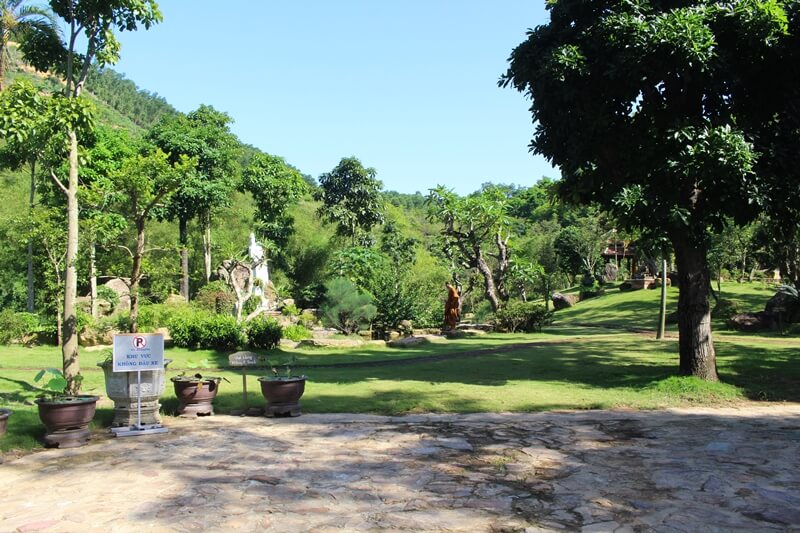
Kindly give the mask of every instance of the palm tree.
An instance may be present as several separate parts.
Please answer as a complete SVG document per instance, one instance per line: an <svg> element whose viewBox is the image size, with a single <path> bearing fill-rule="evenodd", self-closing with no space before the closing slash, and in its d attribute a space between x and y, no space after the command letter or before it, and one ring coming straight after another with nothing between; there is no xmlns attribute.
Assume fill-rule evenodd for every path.
<svg viewBox="0 0 800 533"><path fill-rule="evenodd" d="M0 0L0 92L2 89L10 56L8 46L10 40L21 40L32 32L40 31L52 33L58 31L53 14L46 8L27 4L25 0Z"/></svg>

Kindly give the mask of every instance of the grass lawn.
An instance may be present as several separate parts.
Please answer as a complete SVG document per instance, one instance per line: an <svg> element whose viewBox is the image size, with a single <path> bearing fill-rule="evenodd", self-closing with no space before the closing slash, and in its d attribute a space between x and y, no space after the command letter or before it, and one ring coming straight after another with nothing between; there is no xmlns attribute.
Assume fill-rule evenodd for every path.
<svg viewBox="0 0 800 533"><path fill-rule="evenodd" d="M641 334L611 329L569 325L587 323L646 327L657 301L657 291L637 291L628 293L611 293L557 313L557 324L540 334L495 334L399 349L372 346L346 349L279 349L269 355L274 361L297 357L297 372L310 376L302 406L305 412L351 412L393 414L420 412L532 411L552 409L635 408L645 409L689 405L716 405L747 400L800 401L800 338L793 335L781 337L715 333L719 372L723 382L714 384L675 376L678 364L676 338L656 342L650 333ZM30 382L39 368L60 366L60 351L53 347L11 347L0 347L0 405L14 410L7 435L0 440L0 451L36 447L43 432L33 401L37 392ZM174 361L168 366L168 378L188 369L187 363L207 359L214 368L200 372L226 377L214 406L221 415L242 406L240 371L227 367L227 353L204 350L193 351L172 348L165 355ZM104 356L103 352L81 350L84 391L102 396L94 423L97 428L110 424L112 403L106 398L102 372L96 365ZM256 377L267 374L267 368L248 371L249 402L254 405L264 405ZM170 383L162 399L164 413L174 413L177 405ZM762 307L766 296L756 288L742 297L762 300L756 307ZM418 359L438 356L436 361ZM358 364L383 361L381 365Z"/></svg>

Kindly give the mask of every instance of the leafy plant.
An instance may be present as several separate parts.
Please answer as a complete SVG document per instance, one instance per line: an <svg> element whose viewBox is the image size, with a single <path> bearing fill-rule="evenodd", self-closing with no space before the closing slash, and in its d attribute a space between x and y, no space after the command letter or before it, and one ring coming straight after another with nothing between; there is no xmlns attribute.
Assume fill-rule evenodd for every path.
<svg viewBox="0 0 800 533"><path fill-rule="evenodd" d="M300 316L301 312L299 308L294 304L285 305L281 310L281 313L286 316Z"/></svg>
<svg viewBox="0 0 800 533"><path fill-rule="evenodd" d="M283 333L283 329L279 323L273 319L260 316L247 323L247 345L252 348L269 350L275 348L279 343Z"/></svg>
<svg viewBox="0 0 800 533"><path fill-rule="evenodd" d="M37 315L31 313L19 312L14 312L9 309L0 311L0 344L8 344L11 342L22 342L25 337L41 330L38 317Z"/></svg>
<svg viewBox="0 0 800 533"><path fill-rule="evenodd" d="M273 363L268 360L265 362L270 368L272 375L269 379L276 380L283 380L295 378L305 378L305 375L297 376L292 376L292 366L295 365L297 360L295 356L291 356L286 362L278 363Z"/></svg>
<svg viewBox="0 0 800 533"><path fill-rule="evenodd" d="M61 397L68 396L67 391L68 383L61 370L54 368L47 368L39 371L34 378L34 382L41 383L39 397L47 399L49 401L54 401ZM77 374L74 380L75 384L75 389L79 391L83 378L82 374ZM46 379L48 375L50 379Z"/></svg>
<svg viewBox="0 0 800 533"><path fill-rule="evenodd" d="M357 333L361 326L369 323L376 315L377 309L372 303L372 299L369 295L359 292L351 282L344 278L337 278L327 283L327 297L321 309L322 317L327 323L345 334Z"/></svg>
<svg viewBox="0 0 800 533"><path fill-rule="evenodd" d="M204 376L199 372L187 377L185 370L182 372L170 380L175 381L197 383L198 390L201 390L204 382L209 381L219 381L223 380L229 383L231 382L225 377L216 377ZM191 360L187 360L186 366L190 369L196 369L200 368L205 369L211 368L211 364L207 358L205 358L196 363Z"/></svg>
<svg viewBox="0 0 800 533"><path fill-rule="evenodd" d="M229 314L233 308L236 301L236 297L226 283L220 279L209 283L199 289L193 303L204 310L219 314Z"/></svg>
<svg viewBox="0 0 800 533"><path fill-rule="evenodd" d="M508 302L506 306L495 313L496 322L500 328L510 332L521 331L529 332L540 331L543 326L552 323L553 312L546 310L543 306L535 304L532 302L524 302L517 300L513 300Z"/></svg>
<svg viewBox="0 0 800 533"><path fill-rule="evenodd" d="M212 314L201 312L177 316L170 321L169 328L173 341L177 346L189 348L233 349L243 344L243 333L241 327L233 316Z"/></svg>
<svg viewBox="0 0 800 533"><path fill-rule="evenodd" d="M311 338L311 332L307 328L302 325L298 324L294 324L284 327L283 328L282 337L294 341L299 341L305 339Z"/></svg>

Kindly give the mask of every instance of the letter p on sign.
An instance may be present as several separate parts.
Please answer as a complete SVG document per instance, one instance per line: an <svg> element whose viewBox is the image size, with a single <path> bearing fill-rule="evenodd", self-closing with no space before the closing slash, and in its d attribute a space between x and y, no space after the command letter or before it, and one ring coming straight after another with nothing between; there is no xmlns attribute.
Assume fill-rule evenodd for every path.
<svg viewBox="0 0 800 533"><path fill-rule="evenodd" d="M132 344L134 348L145 348L147 344L147 341L145 337L141 336L135 336L133 337L132 338Z"/></svg>

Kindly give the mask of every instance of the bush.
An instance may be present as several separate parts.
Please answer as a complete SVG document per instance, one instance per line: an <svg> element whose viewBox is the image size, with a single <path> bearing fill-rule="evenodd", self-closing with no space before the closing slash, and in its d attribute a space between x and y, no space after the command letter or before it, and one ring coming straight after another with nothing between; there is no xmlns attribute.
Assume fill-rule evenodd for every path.
<svg viewBox="0 0 800 533"><path fill-rule="evenodd" d="M603 295L605 291L596 280L590 285L581 285L579 296L581 301Z"/></svg>
<svg viewBox="0 0 800 533"><path fill-rule="evenodd" d="M176 346L191 348L222 349L235 349L243 343L243 334L242 329L234 317L227 315L220 315L203 312L194 312L196 313L175 316L170 322L169 326L170 334Z"/></svg>
<svg viewBox="0 0 800 533"><path fill-rule="evenodd" d="M267 350L275 348L279 343L283 333L283 329L277 321L271 318L268 319L263 316L258 316L247 324L247 343L249 347L256 349L265 349Z"/></svg>
<svg viewBox="0 0 800 533"><path fill-rule="evenodd" d="M316 316L313 312L307 311L303 311L298 319L300 325L308 329L313 328L317 324L318 320Z"/></svg>
<svg viewBox="0 0 800 533"><path fill-rule="evenodd" d="M294 304L290 304L284 306L281 310L281 314L285 316L295 317L300 316L301 312L299 308Z"/></svg>
<svg viewBox="0 0 800 533"><path fill-rule="evenodd" d="M220 314L230 314L236 302L236 298L233 292L224 281L219 280L211 282L200 288L195 297L194 302L196 306L204 310Z"/></svg>
<svg viewBox="0 0 800 533"><path fill-rule="evenodd" d="M120 300L119 296L116 291L105 285L102 285L97 288L97 293L98 299L104 300L110 304L111 312L113 312L119 304Z"/></svg>
<svg viewBox="0 0 800 533"><path fill-rule="evenodd" d="M139 307L138 321L138 329L143 332L149 332L157 330L159 328L168 327L173 319L182 316L193 315L196 311L187 303L173 303L171 304L153 304L143 305ZM118 322L122 331L127 331L129 322L129 313L121 314Z"/></svg>
<svg viewBox="0 0 800 533"><path fill-rule="evenodd" d="M718 318L726 321L743 312L743 308L740 302L736 300L720 299L711 312L712 318Z"/></svg>
<svg viewBox="0 0 800 533"><path fill-rule="evenodd" d="M24 312L14 312L11 310L0 311L0 344L8 344L12 342L22 342L29 336L42 330L38 316L35 314Z"/></svg>
<svg viewBox="0 0 800 533"><path fill-rule="evenodd" d="M311 338L311 332L305 327L299 324L293 324L283 328L282 337L294 341L298 341Z"/></svg>
<svg viewBox="0 0 800 533"><path fill-rule="evenodd" d="M512 300L507 303L505 307L496 312L495 316L498 327L508 332L523 331L528 332L541 331L542 326L552 324L553 312L546 310L543 306L535 304L532 302L524 302L516 300Z"/></svg>
<svg viewBox="0 0 800 533"><path fill-rule="evenodd" d="M336 278L326 284L327 293L325 301L320 309L324 322L345 334L357 333L360 328L368 324L375 316L377 311L369 295L359 292L351 282L344 278Z"/></svg>

